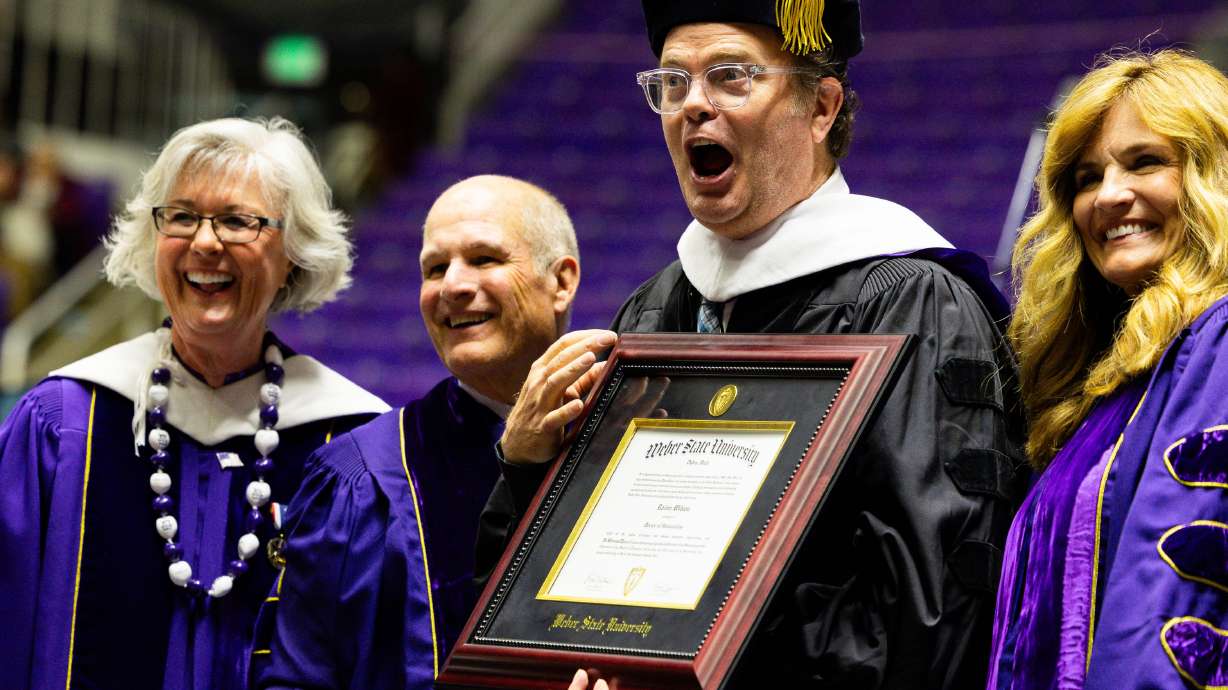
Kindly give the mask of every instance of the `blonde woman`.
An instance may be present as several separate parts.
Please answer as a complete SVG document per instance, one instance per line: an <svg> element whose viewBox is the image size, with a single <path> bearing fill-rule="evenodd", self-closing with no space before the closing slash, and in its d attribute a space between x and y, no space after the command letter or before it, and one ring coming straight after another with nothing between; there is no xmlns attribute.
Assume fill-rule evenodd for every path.
<svg viewBox="0 0 1228 690"><path fill-rule="evenodd" d="M1079 83L1053 118L1039 178L1040 209L1022 230L1015 249L1014 270L1021 283L1017 310L1008 334L1020 359L1022 391L1030 421L1028 455L1041 474L1011 527L999 590L989 685L997 690L1043 688L1223 687L1228 678L1228 512L1228 238L1228 79L1215 68L1183 52L1166 51L1106 58Z"/></svg>

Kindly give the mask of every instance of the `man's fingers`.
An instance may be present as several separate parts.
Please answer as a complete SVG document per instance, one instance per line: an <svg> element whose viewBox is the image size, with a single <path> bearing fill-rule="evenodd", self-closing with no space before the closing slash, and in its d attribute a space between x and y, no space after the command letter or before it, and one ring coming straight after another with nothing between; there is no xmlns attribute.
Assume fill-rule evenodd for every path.
<svg viewBox="0 0 1228 690"><path fill-rule="evenodd" d="M574 360L548 376L546 384L547 393L559 391L566 391L592 367L596 361L596 355L592 352L583 352Z"/></svg>
<svg viewBox="0 0 1228 690"><path fill-rule="evenodd" d="M595 364L576 382L578 397L585 397L593 388L602 375L608 361L602 361Z"/></svg>
<svg viewBox="0 0 1228 690"><path fill-rule="evenodd" d="M537 383L546 381L550 376L561 368L574 361L589 348L584 347L584 343L592 341L598 336L609 332L594 329L590 330L571 332L563 335L548 347L545 352L536 359L531 366L529 375L522 387L522 391L534 387Z"/></svg>
<svg viewBox="0 0 1228 690"><path fill-rule="evenodd" d="M593 335L574 341L556 352L550 360L549 369L553 371L565 366L587 353L599 353L611 347L616 341L616 335L612 331L584 331Z"/></svg>
<svg viewBox="0 0 1228 690"><path fill-rule="evenodd" d="M502 440L505 459L510 463L543 462L557 454L564 427L579 416L583 409L583 395L597 377L591 373L597 359L597 354L615 343L618 336L611 331L595 330L570 332L559 339L533 364L507 420Z"/></svg>
<svg viewBox="0 0 1228 690"><path fill-rule="evenodd" d="M589 685L589 677L584 669L578 669L572 680L570 685L568 686L568 690L590 690ZM591 690L609 690L607 683L604 679L599 679L592 685Z"/></svg>
<svg viewBox="0 0 1228 690"><path fill-rule="evenodd" d="M572 360L585 350L598 351L611 346L616 342L617 336L614 332L600 329L589 329L566 333L548 347L535 363L545 364L560 358L565 361Z"/></svg>
<svg viewBox="0 0 1228 690"><path fill-rule="evenodd" d="M521 397L533 395L540 406L552 407L555 402L570 396L568 390L596 361L598 353L603 351L616 342L616 334L610 331L591 330L570 333L557 341L548 352L536 361L522 389ZM591 383L586 383L577 389L578 397L583 395ZM579 334L588 334L581 338L571 338ZM555 347L563 344L565 340L569 343L559 349Z"/></svg>
<svg viewBox="0 0 1228 690"><path fill-rule="evenodd" d="M585 372L566 390L566 399L581 399L586 398L591 391L593 387L600 378L607 364L606 360L595 363Z"/></svg>
<svg viewBox="0 0 1228 690"><path fill-rule="evenodd" d="M544 354L535 361L521 389L521 396L536 391L541 398L546 391L556 393L560 390L544 391L540 389L557 388L559 382L574 372L574 376L567 382L567 386L581 373L596 360L596 353L601 352L615 336L611 331L592 330L570 333L557 340ZM591 334L586 337L577 339L573 337L584 333Z"/></svg>
<svg viewBox="0 0 1228 690"><path fill-rule="evenodd" d="M542 424L543 428L553 431L557 431L576 419L580 414L584 407L584 400L576 399L568 402L545 416Z"/></svg>

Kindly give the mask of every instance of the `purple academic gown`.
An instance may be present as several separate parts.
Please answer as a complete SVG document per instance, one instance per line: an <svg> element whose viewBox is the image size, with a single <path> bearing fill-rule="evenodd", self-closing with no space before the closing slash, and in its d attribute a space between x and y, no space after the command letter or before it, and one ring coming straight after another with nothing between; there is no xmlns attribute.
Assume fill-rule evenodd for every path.
<svg viewBox="0 0 1228 690"><path fill-rule="evenodd" d="M1060 688L1111 690L1146 688L1222 687L1228 684L1228 541L1228 361L1228 298L1223 298L1173 340L1149 379L1125 387L1101 402L1041 476L1013 524L998 602L989 688L997 690Z"/></svg>
<svg viewBox="0 0 1228 690"><path fill-rule="evenodd" d="M463 391L454 377L440 382L424 397L338 438L309 458L306 476L288 511L287 567L274 595L259 615L256 646L271 638L268 655L258 649L252 665L253 686L261 688L298 688L429 689L477 598L472 583L478 517L499 473L494 446L502 431L502 419Z"/></svg>
<svg viewBox="0 0 1228 690"><path fill-rule="evenodd" d="M194 598L170 582L151 506L149 447L135 457L131 427L133 402L107 388L71 379L49 377L21 398L0 429L0 689L88 688L236 690L243 688L253 621L277 574L263 551L249 560L250 569L224 599ZM184 557L206 585L233 558L248 507L243 495L257 454L251 437L234 437L214 446L203 446L171 426L172 488ZM304 458L331 434L344 432L371 417L359 414L280 430L280 444L271 457L277 464L269 480L275 502L287 502L299 485ZM238 453L245 466L223 470L216 457L222 452ZM267 520L260 533L262 546L274 534Z"/></svg>

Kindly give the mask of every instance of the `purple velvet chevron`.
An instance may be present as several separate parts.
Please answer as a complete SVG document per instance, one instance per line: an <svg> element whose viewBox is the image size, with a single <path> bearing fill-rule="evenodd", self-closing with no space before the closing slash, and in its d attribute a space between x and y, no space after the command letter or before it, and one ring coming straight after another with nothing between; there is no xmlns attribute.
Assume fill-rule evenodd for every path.
<svg viewBox="0 0 1228 690"><path fill-rule="evenodd" d="M1217 524L1202 524L1196 523L1183 526L1164 537L1159 544L1160 551L1167 556L1171 564L1183 576L1197 578L1213 582L1228 590L1228 526Z"/></svg>
<svg viewBox="0 0 1228 690"><path fill-rule="evenodd" d="M1183 439L1181 443L1168 452L1168 461L1178 479L1184 482L1210 482L1228 484L1228 429L1218 429L1190 435Z"/></svg>
<svg viewBox="0 0 1228 690"><path fill-rule="evenodd" d="M1228 668L1225 668L1225 652L1228 642L1224 632L1218 630L1201 620L1190 619L1182 620L1178 619L1176 623L1169 623L1164 632L1163 639L1173 661L1180 673L1199 687L1222 687L1228 684Z"/></svg>

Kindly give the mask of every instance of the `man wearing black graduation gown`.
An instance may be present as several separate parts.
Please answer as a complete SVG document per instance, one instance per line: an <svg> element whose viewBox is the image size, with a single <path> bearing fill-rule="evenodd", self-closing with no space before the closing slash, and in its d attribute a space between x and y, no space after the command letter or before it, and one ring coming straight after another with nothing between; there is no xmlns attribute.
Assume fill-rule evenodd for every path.
<svg viewBox="0 0 1228 690"><path fill-rule="evenodd" d="M644 1L650 40L662 67L637 75L652 108L661 115L664 135L688 206L695 218L678 241L679 259L641 286L623 305L612 326L617 332L908 333L916 336L909 360L851 459L738 668L733 688L969 688L983 685L1001 550L1014 506L1020 424L1013 396L1013 367L999 329L1007 311L978 258L955 249L916 215L892 202L851 194L837 163L848 149L854 97L848 86L847 63L862 47L857 1L827 0L819 28L777 11L772 0ZM595 374L586 366L613 335L573 336L555 345L531 371L502 439L503 475L483 517L478 573L489 569L543 474L538 463L551 457Z"/></svg>

